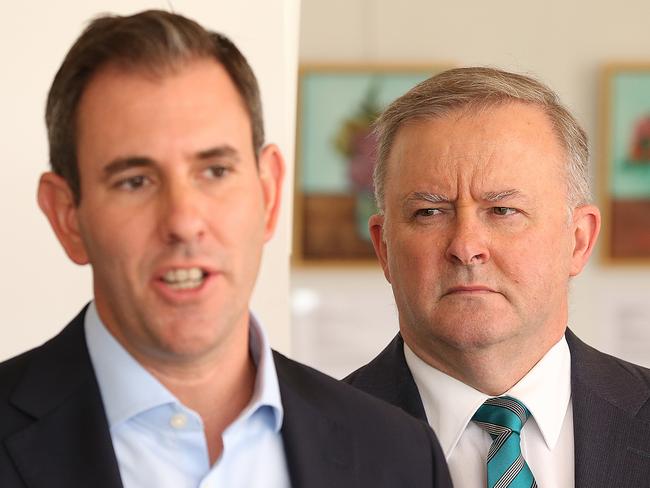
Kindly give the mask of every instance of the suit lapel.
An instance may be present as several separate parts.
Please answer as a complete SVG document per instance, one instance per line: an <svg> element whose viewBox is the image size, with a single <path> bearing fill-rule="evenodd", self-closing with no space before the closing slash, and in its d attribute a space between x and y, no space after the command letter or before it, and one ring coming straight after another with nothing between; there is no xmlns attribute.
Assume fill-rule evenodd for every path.
<svg viewBox="0 0 650 488"><path fill-rule="evenodd" d="M34 422L5 440L6 447L26 485L30 488L66 488L74 486L91 486L95 488L113 488L122 486L101 398L85 343L82 311L66 328L63 332L47 343L36 353L10 400L15 407L32 418Z"/></svg>
<svg viewBox="0 0 650 488"><path fill-rule="evenodd" d="M328 402L318 402L318 396L327 395L327 392L315 391L307 368L300 366L274 351L274 359L279 381L284 414L282 431L285 453L293 488L307 487L312 488L330 488L334 486L341 488L358 486L357 476L354 470L355 463L352 445L344 425L332 413L324 412L320 406Z"/></svg>
<svg viewBox="0 0 650 488"><path fill-rule="evenodd" d="M343 380L366 392L398 407L420 420L427 422L425 410L418 390L405 358L404 353L404 342L399 332L388 346L370 363Z"/></svg>
<svg viewBox="0 0 650 488"><path fill-rule="evenodd" d="M637 367L601 353L581 342L570 330L565 334L571 351L572 397L574 417L575 470L575 487L580 488L599 486L634 487L645 486L650 478L650 407L648 403L650 396L647 383L633 370Z"/></svg>

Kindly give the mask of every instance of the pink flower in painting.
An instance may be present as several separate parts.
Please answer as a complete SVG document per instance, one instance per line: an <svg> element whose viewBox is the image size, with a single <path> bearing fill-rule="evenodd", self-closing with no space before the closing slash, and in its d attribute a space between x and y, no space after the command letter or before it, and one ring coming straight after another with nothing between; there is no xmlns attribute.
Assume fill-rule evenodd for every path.
<svg viewBox="0 0 650 488"><path fill-rule="evenodd" d="M640 119L636 122L629 156L630 162L637 163L650 163L650 116L647 115Z"/></svg>
<svg viewBox="0 0 650 488"><path fill-rule="evenodd" d="M350 143L351 154L349 160L349 178L354 188L358 191L371 193L373 189L373 184L372 177L377 154L377 139L374 133L368 129L359 131L352 136Z"/></svg>

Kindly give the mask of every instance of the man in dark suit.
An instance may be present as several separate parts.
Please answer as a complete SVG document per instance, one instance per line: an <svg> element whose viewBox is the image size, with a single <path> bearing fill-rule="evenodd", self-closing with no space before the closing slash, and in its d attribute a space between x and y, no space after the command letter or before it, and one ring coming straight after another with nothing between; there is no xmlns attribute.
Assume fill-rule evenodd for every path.
<svg viewBox="0 0 650 488"><path fill-rule="evenodd" d="M0 364L0 485L4 487L266 487L420 487L451 486L442 454L430 428L397 409L271 351L259 322L249 313L248 305L264 245L275 229L284 167L278 147L264 144L258 84L246 60L230 41L181 16L158 11L148 11L128 17L107 16L94 20L71 48L55 78L49 94L46 113L52 170L40 178L38 201L71 261L92 265L94 300L57 336L44 345Z"/></svg>
<svg viewBox="0 0 650 488"><path fill-rule="evenodd" d="M372 241L387 280L391 283L398 309L400 333L378 357L346 378L351 384L431 423L447 458L455 487L600 486L635 487L650 486L650 371L593 350L567 329L569 281L584 268L599 234L600 213L590 202L587 136L550 88L529 77L487 68L452 69L425 81L392 103L378 120L379 156L375 174L375 191L380 212L369 220Z"/></svg>

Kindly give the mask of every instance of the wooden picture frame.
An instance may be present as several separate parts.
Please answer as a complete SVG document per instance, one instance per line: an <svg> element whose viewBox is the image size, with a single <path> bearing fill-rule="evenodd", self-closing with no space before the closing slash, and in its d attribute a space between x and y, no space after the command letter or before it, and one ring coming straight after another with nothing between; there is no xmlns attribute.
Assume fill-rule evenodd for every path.
<svg viewBox="0 0 650 488"><path fill-rule="evenodd" d="M604 68L601 83L602 104L601 111L600 185L603 215L603 236L602 241L603 261L608 264L626 264L631 265L650 264L650 62L644 63L609 64Z"/></svg>
<svg viewBox="0 0 650 488"><path fill-rule="evenodd" d="M367 225L367 218L376 211L373 197L371 176L374 165L376 142L369 125L386 106L418 83L445 69L441 66L371 65L330 65L304 65L300 67L297 127L294 219L294 265L330 265L375 264L376 260Z"/></svg>

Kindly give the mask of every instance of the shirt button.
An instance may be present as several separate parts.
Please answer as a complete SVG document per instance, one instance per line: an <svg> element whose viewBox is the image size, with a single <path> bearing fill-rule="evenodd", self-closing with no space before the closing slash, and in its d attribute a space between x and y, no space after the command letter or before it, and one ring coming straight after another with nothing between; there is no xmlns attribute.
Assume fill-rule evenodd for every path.
<svg viewBox="0 0 650 488"><path fill-rule="evenodd" d="M175 429L181 429L185 427L187 423L187 416L181 413L178 413L173 415L170 419L170 425Z"/></svg>

